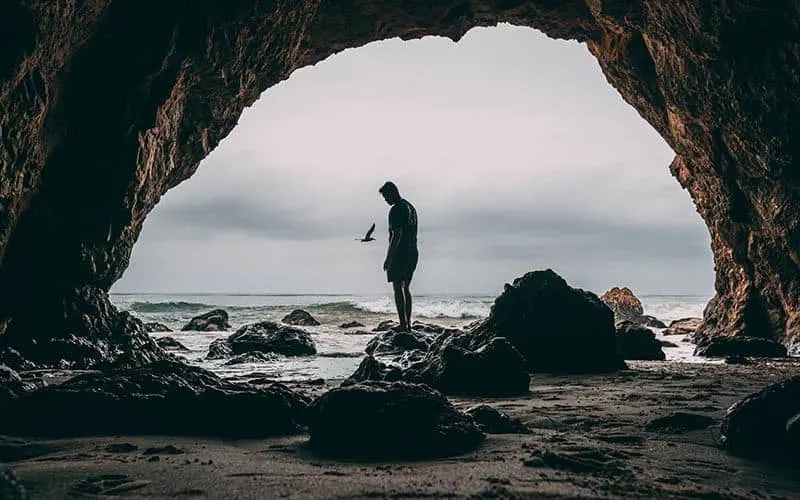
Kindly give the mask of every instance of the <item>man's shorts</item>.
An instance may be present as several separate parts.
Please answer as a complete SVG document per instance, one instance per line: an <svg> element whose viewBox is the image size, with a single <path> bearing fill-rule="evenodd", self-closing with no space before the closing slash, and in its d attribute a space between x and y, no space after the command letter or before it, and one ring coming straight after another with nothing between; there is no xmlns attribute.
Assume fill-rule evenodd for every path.
<svg viewBox="0 0 800 500"><path fill-rule="evenodd" d="M387 282L411 281L418 262L419 255L417 248L405 249L397 248L393 256L391 264L387 271Z"/></svg>

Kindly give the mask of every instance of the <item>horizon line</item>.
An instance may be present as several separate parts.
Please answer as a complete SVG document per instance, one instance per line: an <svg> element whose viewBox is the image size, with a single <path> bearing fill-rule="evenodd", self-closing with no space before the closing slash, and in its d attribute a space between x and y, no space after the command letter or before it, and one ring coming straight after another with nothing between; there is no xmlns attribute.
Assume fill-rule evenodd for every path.
<svg viewBox="0 0 800 500"><path fill-rule="evenodd" d="M376 295L391 295L391 291L383 292L338 293L326 292L319 293L309 292L211 292L207 291L191 292L184 291L180 292L166 291L158 292L126 291L124 292L107 292L111 295L157 295L165 296L169 295L206 296L220 295L231 296L271 296L276 297L327 296L334 297L353 296ZM424 292L416 293L417 296L475 296L498 297L503 291L491 293L483 292ZM707 294L691 293L673 293L660 292L656 293L641 293L640 296L655 297L704 297L712 298L716 293Z"/></svg>

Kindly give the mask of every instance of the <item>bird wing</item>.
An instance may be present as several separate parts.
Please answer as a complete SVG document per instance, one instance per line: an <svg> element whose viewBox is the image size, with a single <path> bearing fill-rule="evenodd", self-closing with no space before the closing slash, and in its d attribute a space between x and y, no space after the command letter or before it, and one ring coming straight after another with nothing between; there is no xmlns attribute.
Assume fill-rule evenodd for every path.
<svg viewBox="0 0 800 500"><path fill-rule="evenodd" d="M374 222L367 232L365 236L365 239L369 239L374 231L376 226Z"/></svg>

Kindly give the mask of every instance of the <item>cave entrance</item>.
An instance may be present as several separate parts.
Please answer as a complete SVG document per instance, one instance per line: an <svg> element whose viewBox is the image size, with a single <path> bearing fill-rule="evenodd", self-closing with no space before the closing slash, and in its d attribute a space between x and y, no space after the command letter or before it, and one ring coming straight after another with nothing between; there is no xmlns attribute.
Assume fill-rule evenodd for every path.
<svg viewBox="0 0 800 500"><path fill-rule="evenodd" d="M422 258L414 284L417 293L497 294L504 283L531 269L552 267L572 284L600 293L614 285L626 285L641 293L699 295L701 304L713 294L713 267L708 234L687 193L681 189L666 168L675 155L656 131L608 84L598 64L583 44L551 39L534 29L504 25L470 30L458 43L434 36L405 42L391 39L348 50L295 72L289 79L267 90L255 105L245 110L236 129L210 154L193 177L168 193L149 216L132 255L131 265L111 292L299 293L390 294L380 267L386 246L386 207L376 190L387 179L394 180L419 211ZM367 245L353 241L375 221L377 241Z"/></svg>

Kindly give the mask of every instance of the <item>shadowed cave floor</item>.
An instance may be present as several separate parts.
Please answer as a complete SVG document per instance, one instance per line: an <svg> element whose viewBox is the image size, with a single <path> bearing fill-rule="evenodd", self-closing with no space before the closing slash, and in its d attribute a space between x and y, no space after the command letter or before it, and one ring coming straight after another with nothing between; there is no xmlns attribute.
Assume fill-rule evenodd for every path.
<svg viewBox="0 0 800 500"><path fill-rule="evenodd" d="M452 458L417 462L346 462L317 458L305 447L307 436L235 441L159 436L127 436L33 441L7 437L0 439L0 461L9 462L33 498L97 497L120 496L135 498L365 498L447 497L510 498L797 498L800 493L800 470L729 456L718 448L719 424L729 405L757 389L800 372L800 360L758 362L744 366L683 364L654 362L630 362L632 370L601 376L534 376L529 396L513 398L450 398L463 410L479 402L486 402L525 422L532 434L491 435L476 452ZM710 417L714 424L704 429L655 428L646 424L677 411ZM316 395L337 383L330 381L326 387L296 386Z"/></svg>

